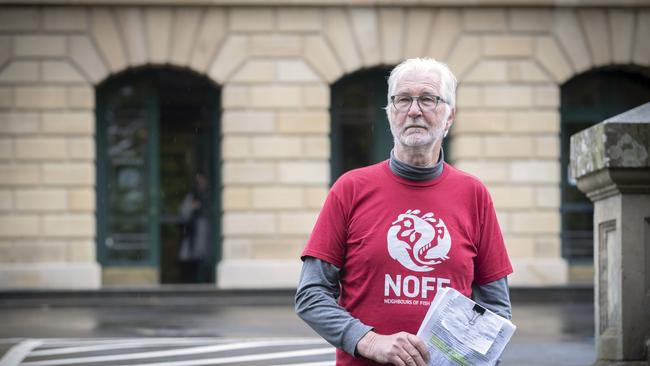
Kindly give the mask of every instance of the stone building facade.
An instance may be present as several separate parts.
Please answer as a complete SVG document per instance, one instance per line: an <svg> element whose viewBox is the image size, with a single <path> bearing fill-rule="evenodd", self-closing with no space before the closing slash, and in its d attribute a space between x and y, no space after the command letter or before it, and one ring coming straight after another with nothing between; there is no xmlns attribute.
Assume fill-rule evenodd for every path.
<svg viewBox="0 0 650 366"><path fill-rule="evenodd" d="M521 6L520 1L461 1L453 6L437 1L309 1L299 6L290 1L270 0L241 5L236 1L192 1L175 4L161 0L125 1L116 6L93 0L1 2L0 9L0 288L98 288L109 280L98 259L97 226L97 156L96 87L114 75L152 65L181 68L207 78L220 88L220 152L221 206L216 285L221 288L295 287L300 265L299 256L330 185L330 124L331 84L362 69L395 64L407 57L432 57L448 63L459 79L457 120L452 128L451 155L456 166L481 178L491 191L515 270L510 282L514 286L549 286L569 283L569 266L561 254L560 86L575 76L597 68L621 65L650 66L650 11L643 1L537 1L535 7ZM112 283L127 282L139 272L127 272ZM155 273L143 282L157 282Z"/></svg>

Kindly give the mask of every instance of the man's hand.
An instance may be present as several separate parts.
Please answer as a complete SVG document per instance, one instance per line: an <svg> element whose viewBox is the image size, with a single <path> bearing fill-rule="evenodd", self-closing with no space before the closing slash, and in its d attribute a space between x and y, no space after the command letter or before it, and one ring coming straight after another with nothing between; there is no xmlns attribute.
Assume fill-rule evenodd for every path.
<svg viewBox="0 0 650 366"><path fill-rule="evenodd" d="M401 332L390 335L381 335L371 331L361 338L357 345L357 351L361 356L380 363L389 363L398 366L426 366L429 356L427 348L423 341L416 336L406 332Z"/></svg>

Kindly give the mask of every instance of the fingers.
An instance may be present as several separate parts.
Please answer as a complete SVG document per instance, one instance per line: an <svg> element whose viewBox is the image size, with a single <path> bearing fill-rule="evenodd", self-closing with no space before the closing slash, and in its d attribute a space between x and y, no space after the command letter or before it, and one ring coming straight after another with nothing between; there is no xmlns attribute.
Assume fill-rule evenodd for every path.
<svg viewBox="0 0 650 366"><path fill-rule="evenodd" d="M426 364L429 360L429 352L427 347L425 343L418 337L411 334L408 335L410 343L414 346L422 357Z"/></svg>

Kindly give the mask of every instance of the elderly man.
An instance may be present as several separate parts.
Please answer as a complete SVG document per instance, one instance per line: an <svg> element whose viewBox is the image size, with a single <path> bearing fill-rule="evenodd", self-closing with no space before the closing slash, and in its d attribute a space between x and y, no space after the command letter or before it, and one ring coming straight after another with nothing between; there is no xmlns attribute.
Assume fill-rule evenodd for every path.
<svg viewBox="0 0 650 366"><path fill-rule="evenodd" d="M426 365L428 353L425 343L415 335L438 288L451 287L501 315L510 318L510 304L506 277L512 270L489 193L479 180L445 163L441 145L454 120L456 79L446 65L431 59L408 59L393 69L388 80L388 102L386 109L395 145L387 161L345 173L332 187L302 256L304 262L296 297L296 310L299 316L337 349L337 365L371 365L377 363L399 365Z"/></svg>

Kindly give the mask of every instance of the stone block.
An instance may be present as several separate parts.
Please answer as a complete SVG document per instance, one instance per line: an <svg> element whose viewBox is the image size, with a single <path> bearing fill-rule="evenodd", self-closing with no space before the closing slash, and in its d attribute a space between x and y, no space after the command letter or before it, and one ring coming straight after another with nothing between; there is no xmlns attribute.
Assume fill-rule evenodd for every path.
<svg viewBox="0 0 650 366"><path fill-rule="evenodd" d="M268 213L232 213L226 212L223 216L223 231L225 235L244 235L248 236L255 235L265 235L277 233L276 217L272 214Z"/></svg>
<svg viewBox="0 0 650 366"><path fill-rule="evenodd" d="M0 185L4 186L15 185L32 185L40 183L40 179L41 177L39 165L35 164L16 164L10 165L4 164L0 164Z"/></svg>
<svg viewBox="0 0 650 366"><path fill-rule="evenodd" d="M66 248L65 243L48 241L47 242L35 241L19 241L14 243L13 252L13 256L16 262L21 263L37 263L41 262L58 263L65 262L66 258Z"/></svg>
<svg viewBox="0 0 650 366"><path fill-rule="evenodd" d="M93 109L95 106L95 93L93 88L88 86L68 86L67 89L67 98L69 107L75 109Z"/></svg>
<svg viewBox="0 0 650 366"><path fill-rule="evenodd" d="M300 86L291 86L278 84L279 85L251 86L251 99L249 104L254 107L263 108L302 107L302 95Z"/></svg>
<svg viewBox="0 0 650 366"><path fill-rule="evenodd" d="M559 235L553 235L551 236L545 236L537 237L535 241L535 258L557 258L561 257L561 243Z"/></svg>
<svg viewBox="0 0 650 366"><path fill-rule="evenodd" d="M306 85L302 87L302 93L303 103L304 107L311 108L330 108L330 87L326 84L312 84L310 85Z"/></svg>
<svg viewBox="0 0 650 366"><path fill-rule="evenodd" d="M253 156L252 151L251 142L250 138L246 137L232 136L226 135L223 139L221 144L222 156L225 159L250 158Z"/></svg>
<svg viewBox="0 0 650 366"><path fill-rule="evenodd" d="M519 35L488 35L483 38L483 47L484 55L498 57L529 57L533 55L533 38L529 36Z"/></svg>
<svg viewBox="0 0 650 366"><path fill-rule="evenodd" d="M302 142L300 138L294 137L268 136L261 137L252 137L252 145L253 157L259 160L285 158L298 157L302 155Z"/></svg>
<svg viewBox="0 0 650 366"><path fill-rule="evenodd" d="M95 219L94 214L69 214L65 215L43 215L43 234L47 236L56 237L85 237L90 238L94 236L96 232L95 227Z"/></svg>
<svg viewBox="0 0 650 366"><path fill-rule="evenodd" d="M314 224L318 216L318 211L313 212L280 213L279 217L279 232L283 234L300 235L298 234L309 235L314 227Z"/></svg>
<svg viewBox="0 0 650 366"><path fill-rule="evenodd" d="M67 262L91 262L95 261L96 257L96 246L93 241L81 240L66 240L66 258Z"/></svg>
<svg viewBox="0 0 650 366"><path fill-rule="evenodd" d="M549 185L547 186L539 186L535 188L535 203L536 207L547 209L559 209L561 204L560 192L560 188L555 185Z"/></svg>
<svg viewBox="0 0 650 366"><path fill-rule="evenodd" d="M15 149L16 157L21 160L59 160L67 157L67 146L65 138L20 138L15 140Z"/></svg>
<svg viewBox="0 0 650 366"><path fill-rule="evenodd" d="M266 31L273 30L275 21L274 20L274 13L273 9L269 8L253 7L255 8L233 8L230 12L230 29L234 31Z"/></svg>
<svg viewBox="0 0 650 366"><path fill-rule="evenodd" d="M276 68L277 80L281 82L314 82L320 81L320 77L302 60L280 60L276 62Z"/></svg>
<svg viewBox="0 0 650 366"><path fill-rule="evenodd" d="M85 78L71 65L65 61L46 61L41 63L42 79L47 82L55 82L78 83L85 82Z"/></svg>
<svg viewBox="0 0 650 366"><path fill-rule="evenodd" d="M559 212L551 211L527 211L525 212L513 212L511 215L511 229L513 233L532 234L559 234L560 230L560 216Z"/></svg>
<svg viewBox="0 0 650 366"><path fill-rule="evenodd" d="M6 66L0 73L0 84L14 84L34 82L39 80L39 73L38 62L32 61L13 61Z"/></svg>
<svg viewBox="0 0 650 366"><path fill-rule="evenodd" d="M404 19L405 18L403 10L399 8L382 8L378 10L379 14L379 26L380 34L379 34L381 54L381 64L393 65L398 63L402 60Z"/></svg>
<svg viewBox="0 0 650 366"><path fill-rule="evenodd" d="M306 7L290 7L286 8L278 8L276 12L277 29L284 31L316 31L321 30L323 21L320 10Z"/></svg>
<svg viewBox="0 0 650 366"><path fill-rule="evenodd" d="M47 7L43 9L43 26L45 30L54 31L87 31L88 19L86 9L79 7Z"/></svg>
<svg viewBox="0 0 650 366"><path fill-rule="evenodd" d="M40 120L38 113L8 112L0 112L0 134L5 135L18 135L35 133L39 130Z"/></svg>
<svg viewBox="0 0 650 366"><path fill-rule="evenodd" d="M534 206L535 200L534 189L532 186L514 185L493 185L489 187L489 191L492 197L494 204L499 210L506 209L524 209Z"/></svg>
<svg viewBox="0 0 650 366"><path fill-rule="evenodd" d="M4 65L7 61L11 59L13 55L13 42L12 37L8 36L0 36L0 65Z"/></svg>
<svg viewBox="0 0 650 366"><path fill-rule="evenodd" d="M225 41L222 47L218 52L216 57L210 68L209 75L211 78L218 82L222 82L229 78L234 71L249 57L249 40L247 36L229 36Z"/></svg>
<svg viewBox="0 0 650 366"><path fill-rule="evenodd" d="M349 15L354 35L357 41L356 43L361 56L363 66L370 67L380 64L381 58L379 35L379 28L376 9L368 7L357 7L349 9Z"/></svg>
<svg viewBox="0 0 650 366"><path fill-rule="evenodd" d="M87 36L71 36L68 41L69 43L69 50L70 58L79 66L86 76L88 76L92 82L96 84L102 81L108 74L108 70L95 47Z"/></svg>
<svg viewBox="0 0 650 366"><path fill-rule="evenodd" d="M562 46L573 66L575 71L580 72L588 70L592 66L592 61L588 49L588 44L574 10L575 9L560 9L555 12L555 21L554 26L555 38Z"/></svg>
<svg viewBox="0 0 650 366"><path fill-rule="evenodd" d="M271 163L247 162L225 162L223 166L223 182L226 184L238 183L247 184L270 183L276 180L275 166Z"/></svg>
<svg viewBox="0 0 650 366"><path fill-rule="evenodd" d="M7 7L5 6L0 14L0 31L34 31L39 29L40 17L40 9L37 7Z"/></svg>
<svg viewBox="0 0 650 366"><path fill-rule="evenodd" d="M147 42L145 39L144 21L141 8L131 7L126 8L118 8L115 10L117 23L124 35L125 50L128 60L129 66L137 66L146 64L147 60Z"/></svg>
<svg viewBox="0 0 650 366"><path fill-rule="evenodd" d="M128 64L125 52L125 48L122 42L120 33L111 10L104 8L92 8L91 13L91 30L95 43L107 62L110 71L114 73L121 71L126 68Z"/></svg>
<svg viewBox="0 0 650 366"><path fill-rule="evenodd" d="M506 86L487 86L484 90L484 105L487 107L505 107L512 108L529 107L533 105L533 90L530 86L508 85Z"/></svg>
<svg viewBox="0 0 650 366"><path fill-rule="evenodd" d="M66 191L61 189L20 189L15 192L16 209L19 211L41 211L45 212L50 211L62 211L68 209Z"/></svg>
<svg viewBox="0 0 650 366"><path fill-rule="evenodd" d="M474 86L460 85L457 90L456 105L464 107L481 107L483 104L483 91L482 87Z"/></svg>
<svg viewBox="0 0 650 366"><path fill-rule="evenodd" d="M488 183L497 183L509 181L508 176L508 166L505 162L491 161L472 160L466 159L468 160L457 160L456 167L477 177L482 181Z"/></svg>
<svg viewBox="0 0 650 366"><path fill-rule="evenodd" d="M452 49L449 55L447 62L452 70L459 80L464 80L465 73L469 71L472 66L481 58L481 41L480 37L472 36L461 36Z"/></svg>
<svg viewBox="0 0 650 366"><path fill-rule="evenodd" d="M452 126L452 130L460 136L464 133L503 133L508 131L508 116L506 112L479 110L464 110L462 109L457 113L455 122ZM464 101L463 101L458 105L465 106Z"/></svg>
<svg viewBox="0 0 650 366"><path fill-rule="evenodd" d="M66 56L66 45L64 36L56 35L19 35L14 37L14 55L20 57L43 56L41 57Z"/></svg>
<svg viewBox="0 0 650 366"><path fill-rule="evenodd" d="M486 157L511 158L531 158L535 156L533 140L531 137L523 136L506 136L502 135L500 136L485 136L484 141L485 145L484 149Z"/></svg>
<svg viewBox="0 0 650 366"><path fill-rule="evenodd" d="M636 35L635 39L638 40L646 39L648 33L650 35L650 11L646 10L641 10L637 12ZM650 44L647 42L635 42L634 46L633 55L633 62L639 65L646 65L650 64Z"/></svg>
<svg viewBox="0 0 650 366"><path fill-rule="evenodd" d="M77 189L68 189L68 207L70 211L77 212L94 212L96 208L96 194L94 189L84 188Z"/></svg>
<svg viewBox="0 0 650 366"><path fill-rule="evenodd" d="M164 7L151 7L144 10L146 40L148 47L148 61L155 64L162 64L168 62L170 51L172 24L172 12L170 8Z"/></svg>
<svg viewBox="0 0 650 366"><path fill-rule="evenodd" d="M271 57L302 57L302 46L301 37L293 34L266 34L264 35L252 35L250 43L250 53L252 56Z"/></svg>
<svg viewBox="0 0 650 366"><path fill-rule="evenodd" d="M0 215L0 238L10 238L33 237L40 235L40 219L38 215L17 215L13 214L9 216L5 215Z"/></svg>
<svg viewBox="0 0 650 366"><path fill-rule="evenodd" d="M330 179L329 172L330 174L329 163L322 161L311 161L309 162L282 162L278 164L278 177L280 182L292 184L302 183L305 184L321 184L329 182Z"/></svg>
<svg viewBox="0 0 650 366"><path fill-rule="evenodd" d="M507 29L506 16L505 10L501 9L495 9L482 8L478 9L465 9L462 14L462 19L463 29L467 31L503 31Z"/></svg>
<svg viewBox="0 0 650 366"><path fill-rule="evenodd" d="M461 33L461 12L456 9L443 9L438 11L433 23L430 34L429 44L427 50L427 56L440 60L448 60L448 58L451 48L457 44L458 38ZM458 76L461 75L455 70L451 70ZM421 38L421 32L416 36Z"/></svg>
<svg viewBox="0 0 650 366"><path fill-rule="evenodd" d="M607 15L604 9L582 9L577 13L582 24L585 34L592 61L594 66L603 66L611 63L612 57L610 49L609 32L607 21Z"/></svg>
<svg viewBox="0 0 650 366"><path fill-rule="evenodd" d="M330 159L330 140L326 135L321 137L307 137L303 138L303 143L302 152L303 156L310 158L317 158Z"/></svg>
<svg viewBox="0 0 650 366"><path fill-rule="evenodd" d="M91 185L95 183L95 166L93 162L86 163L46 163L42 165L43 182L47 184L68 185Z"/></svg>
<svg viewBox="0 0 650 366"><path fill-rule="evenodd" d="M299 240L294 236L290 237L283 237L279 239L272 239L254 240L251 247L251 258L263 260L264 259L282 259L299 257L304 243L307 240Z"/></svg>
<svg viewBox="0 0 650 366"><path fill-rule="evenodd" d="M245 63L233 76L231 80L238 83L265 83L274 81L276 77L276 67L275 63L269 60L257 60L253 59Z"/></svg>
<svg viewBox="0 0 650 366"><path fill-rule="evenodd" d="M224 134L228 134L243 133L247 134L270 133L274 131L276 122L275 113L268 111L255 111L233 110L226 110L223 115L222 120L222 129Z"/></svg>
<svg viewBox="0 0 650 366"><path fill-rule="evenodd" d="M551 135L549 136L538 136L534 138L535 142L534 144L535 152L535 156L541 158L560 158L560 140L558 135Z"/></svg>
<svg viewBox="0 0 650 366"><path fill-rule="evenodd" d="M12 160L14 157L14 143L12 139L4 138L0 138L0 160Z"/></svg>
<svg viewBox="0 0 650 366"><path fill-rule="evenodd" d="M344 10L336 8L332 8L324 10L324 18L325 22L324 32L330 44L341 62L343 69L346 73L355 71L362 66L362 60L354 40L352 28L348 20L349 18Z"/></svg>
<svg viewBox="0 0 650 366"><path fill-rule="evenodd" d="M508 130L514 133L533 133L537 132L546 133L559 133L560 129L560 119L559 112L555 110L529 110L531 111L513 112L510 113L509 118Z"/></svg>
<svg viewBox="0 0 650 366"><path fill-rule="evenodd" d="M219 288L255 289L264 288L278 288L282 289L291 288L296 286L296 279L299 275L301 266L301 261L297 258L294 260L235 260L229 259L223 260L218 264L217 277L218 281L217 286ZM250 273L256 273L256 276L250 276Z"/></svg>
<svg viewBox="0 0 650 366"><path fill-rule="evenodd" d="M528 161L513 161L509 163L509 177L511 181L523 183L560 183L560 169L559 162L555 160L548 161L540 160L530 160Z"/></svg>
<svg viewBox="0 0 650 366"><path fill-rule="evenodd" d="M463 81L469 83L505 83L508 79L508 65L506 61L496 60L483 60L477 64L468 72Z"/></svg>
<svg viewBox="0 0 650 366"><path fill-rule="evenodd" d="M614 63L621 64L627 64L631 62L632 58L632 52L634 40L635 17L634 10L629 9L609 9L609 34L611 35L612 55Z"/></svg>
<svg viewBox="0 0 650 366"><path fill-rule="evenodd" d="M323 205L328 193L328 189L325 185L321 187L309 187L304 189L305 198L305 202L308 208L313 208L320 209Z"/></svg>
<svg viewBox="0 0 650 366"><path fill-rule="evenodd" d="M225 238L222 245L223 255L224 258L233 259L250 259L252 255L252 239L232 238Z"/></svg>
<svg viewBox="0 0 650 366"><path fill-rule="evenodd" d="M324 80L331 83L340 77L343 73L342 68L332 50L321 36L309 36L304 39L304 53L303 57Z"/></svg>
<svg viewBox="0 0 650 366"><path fill-rule="evenodd" d="M508 80L515 82L548 82L552 80L534 61L526 60L508 61Z"/></svg>
<svg viewBox="0 0 650 366"><path fill-rule="evenodd" d="M554 78L556 82L564 82L574 73L569 62L565 57L563 51L561 51L558 45L552 37L540 37L536 39L535 46L535 56L540 65L546 69Z"/></svg>
<svg viewBox="0 0 650 366"><path fill-rule="evenodd" d="M330 122L330 117L328 111L318 111L304 110L302 111L286 111L278 112L277 117L277 131L284 134L325 134L329 132Z"/></svg>
<svg viewBox="0 0 650 366"><path fill-rule="evenodd" d="M14 208L14 196L12 191L10 190L6 190L2 189L4 190L0 190L0 212L3 211L12 211Z"/></svg>
<svg viewBox="0 0 650 366"><path fill-rule="evenodd" d="M427 41L427 37L422 37L423 32L428 34L434 17L434 12L428 8L412 8L410 7L406 9L405 22L405 35L403 38L403 52L404 58L420 57L426 54ZM430 37L435 37L435 34L431 34Z"/></svg>
<svg viewBox="0 0 650 366"><path fill-rule="evenodd" d="M18 108L41 109L61 109L66 107L67 105L66 89L64 87L44 86L20 86L15 88L15 106Z"/></svg>
<svg viewBox="0 0 650 366"><path fill-rule="evenodd" d="M234 210L247 210L253 208L252 190L246 187L232 186L225 186L222 193L223 201L223 209L227 211Z"/></svg>
<svg viewBox="0 0 650 366"><path fill-rule="evenodd" d="M203 19L197 35L190 60L191 67L197 71L202 73L208 70L210 63L227 32L227 22L225 10L217 7L208 9L203 15Z"/></svg>
<svg viewBox="0 0 650 366"><path fill-rule="evenodd" d="M184 8L178 7L174 11L171 40L170 62L175 65L180 66L188 65L192 46L196 35L201 16L201 10L197 8Z"/></svg>
<svg viewBox="0 0 650 366"><path fill-rule="evenodd" d="M0 263L8 263L15 262L13 246L13 243L9 240L0 240Z"/></svg>
<svg viewBox="0 0 650 366"><path fill-rule="evenodd" d="M89 263L23 263L7 264L0 267L0 286L4 289L64 289L68 290L73 289L99 289L101 285L101 268L96 262Z"/></svg>
<svg viewBox="0 0 650 366"><path fill-rule="evenodd" d="M95 157L95 148L96 148L94 139L88 138L70 138L67 143L68 149L67 154L69 158L77 160L83 160L94 161Z"/></svg>
<svg viewBox="0 0 650 366"><path fill-rule="evenodd" d="M303 189L296 187L288 187L272 186L270 187L257 187L253 189L253 200L252 198L253 207L259 209L272 209L276 210L285 209L296 209L304 207L304 200Z"/></svg>
<svg viewBox="0 0 650 366"><path fill-rule="evenodd" d="M95 130L95 124L93 112L89 111L84 112L62 112L42 113L42 120L41 131L46 134L67 135L65 136L76 135L92 136Z"/></svg>
<svg viewBox="0 0 650 366"><path fill-rule="evenodd" d="M511 29L515 31L523 31L542 32L550 30L553 25L553 14L552 10L533 8L516 8L510 10L509 24Z"/></svg>
<svg viewBox="0 0 650 366"><path fill-rule="evenodd" d="M530 258L534 257L536 247L534 238L531 236L513 235L509 235L504 237L508 254L510 258Z"/></svg>
<svg viewBox="0 0 650 366"><path fill-rule="evenodd" d="M10 88L0 87L0 108L7 108L7 109L13 106L14 104L14 98L12 88Z"/></svg>
<svg viewBox="0 0 650 366"><path fill-rule="evenodd" d="M479 158L484 157L484 148L483 139L480 135L476 135L463 133L453 137L453 143L451 143L451 155L456 159Z"/></svg>
<svg viewBox="0 0 650 366"><path fill-rule="evenodd" d="M227 84L223 89L222 97L223 99L223 108L229 109L235 107L245 107L249 106L250 102L250 87L236 84Z"/></svg>

